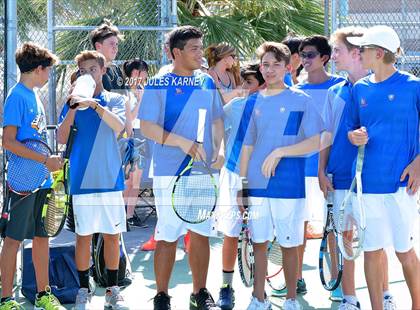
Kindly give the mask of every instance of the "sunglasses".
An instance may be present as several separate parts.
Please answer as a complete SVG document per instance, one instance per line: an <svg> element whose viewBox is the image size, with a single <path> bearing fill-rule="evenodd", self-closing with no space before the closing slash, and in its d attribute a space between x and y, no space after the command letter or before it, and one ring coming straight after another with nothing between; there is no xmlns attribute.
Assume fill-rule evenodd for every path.
<svg viewBox="0 0 420 310"><path fill-rule="evenodd" d="M308 52L300 52L299 55L302 59L306 58L311 59L313 59L319 55L320 55L320 53L316 51L310 51Z"/></svg>
<svg viewBox="0 0 420 310"><path fill-rule="evenodd" d="M359 49L360 53L362 53L366 51L368 49L375 49L379 47L376 46L367 45L365 46L361 46Z"/></svg>

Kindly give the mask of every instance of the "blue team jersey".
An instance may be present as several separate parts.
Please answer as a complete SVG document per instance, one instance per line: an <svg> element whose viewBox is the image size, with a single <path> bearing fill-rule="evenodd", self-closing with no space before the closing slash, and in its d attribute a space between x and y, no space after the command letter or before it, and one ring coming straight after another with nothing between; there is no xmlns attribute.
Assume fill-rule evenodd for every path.
<svg viewBox="0 0 420 310"><path fill-rule="evenodd" d="M244 145L254 146L248 166L248 175L250 191L250 195L255 197L288 198L305 198L305 182L304 177L305 157L288 157L282 158L276 168L275 175L267 179L263 175L261 169L263 163L267 156L276 148L293 145L318 134L323 130L322 120L315 109L311 98L302 91L292 88L288 88L279 94L271 96L264 96L258 93L245 138Z"/></svg>
<svg viewBox="0 0 420 310"><path fill-rule="evenodd" d="M324 108L327 92L329 88L338 83L344 81L344 78L337 76L332 75L327 81L319 84L312 84L305 82L300 83L294 86L295 87L302 90L306 93L313 98L313 103L314 101L316 111L321 115L322 115ZM305 175L307 176L314 177L318 176L318 170L319 152L308 157L307 158L305 166Z"/></svg>
<svg viewBox="0 0 420 310"><path fill-rule="evenodd" d="M4 105L4 111L3 128L9 126L13 126L17 127L16 141L22 141L26 139L30 139L39 140L47 143L47 136L46 117L44 107L37 94L34 90L27 88L24 84L20 82L13 86L9 92ZM47 188L51 187L52 181L51 176L42 187Z"/></svg>
<svg viewBox="0 0 420 310"><path fill-rule="evenodd" d="M240 154L245 136L249 123L250 118L257 96L254 94L247 98L234 98L231 102L224 106L225 118L224 117L225 131L225 137L227 141L226 146L225 167L232 172L239 173Z"/></svg>
<svg viewBox="0 0 420 310"><path fill-rule="evenodd" d="M369 138L365 148L365 155L362 174L363 193L395 193L399 187L406 186L408 178L401 183L400 178L403 171L410 162L418 155L419 147L419 123L420 101L420 79L408 73L397 71L386 80L378 83L371 82L371 77L366 77L357 82L353 88L353 102L350 107L350 115L348 125L348 130L354 130L362 126L366 127Z"/></svg>
<svg viewBox="0 0 420 310"><path fill-rule="evenodd" d="M287 72L284 77L284 84L290 87L293 86L294 83L293 82L292 74L289 72Z"/></svg>
<svg viewBox="0 0 420 310"><path fill-rule="evenodd" d="M143 121L147 121L158 125L168 132L176 134L193 141L197 140L197 134L199 115L199 110L205 110L205 119L203 143L209 165L213 154L213 146L212 125L215 120L223 118L223 110L221 98L213 80L209 75L197 71L193 76L179 76L173 73L169 73L157 76L151 79L146 86L140 107L138 118ZM173 176L179 174L188 163L189 157L178 147L155 143L153 150L153 172L154 176Z"/></svg>
<svg viewBox="0 0 420 310"><path fill-rule="evenodd" d="M352 166L357 154L357 147L351 144L347 135L347 127L346 125L349 114L345 113L352 101L351 95L353 86L350 81L346 80L331 87L328 91L325 105L323 115L326 130L332 134L332 141L326 173L329 173L333 175L333 186L335 189L344 190L349 189L352 181Z"/></svg>
<svg viewBox="0 0 420 310"><path fill-rule="evenodd" d="M120 191L124 189L124 180L121 166L122 162L117 141L117 135L112 128L107 125L91 107L87 109L76 112L74 124L77 128L70 157L70 194L85 194L107 192ZM125 97L121 95L103 90L104 91L94 98L99 99L99 104L115 114L125 123ZM65 104L60 115L60 123L63 121L69 110L68 104Z"/></svg>

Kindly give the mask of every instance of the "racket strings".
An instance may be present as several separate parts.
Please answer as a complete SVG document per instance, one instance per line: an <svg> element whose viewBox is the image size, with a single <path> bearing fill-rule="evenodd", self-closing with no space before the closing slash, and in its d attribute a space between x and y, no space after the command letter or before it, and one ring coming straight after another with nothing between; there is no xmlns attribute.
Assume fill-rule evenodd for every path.
<svg viewBox="0 0 420 310"><path fill-rule="evenodd" d="M36 161L18 156L10 152L8 157L9 161L7 167L7 181L10 188L14 191L20 193L29 193L35 190L40 186L41 186L46 179L49 173L49 171L45 165ZM47 145L39 141L34 140L22 141L26 147L38 153L49 156L51 153Z"/></svg>
<svg viewBox="0 0 420 310"><path fill-rule="evenodd" d="M360 245L360 231L358 223L354 217L352 215L348 214L349 215L346 215L343 221L342 234L344 249L346 255L351 257L356 252Z"/></svg>
<svg viewBox="0 0 420 310"><path fill-rule="evenodd" d="M246 286L251 286L253 281L253 277L254 259L253 253L252 246L247 238L245 237L241 242L239 262L239 266L242 280Z"/></svg>
<svg viewBox="0 0 420 310"><path fill-rule="evenodd" d="M216 203L217 197L217 191L211 175L200 175L198 176L185 176L179 178L174 189L173 196L173 204L176 211L180 217L188 221L194 222L201 221L210 217Z"/></svg>
<svg viewBox="0 0 420 310"><path fill-rule="evenodd" d="M275 243L272 243L270 248L268 252L268 261L273 264L279 266L283 265L283 259L281 247L277 242L273 242Z"/></svg>
<svg viewBox="0 0 420 310"><path fill-rule="evenodd" d="M46 214L44 221L44 227L49 235L54 235L61 229L62 223L65 218L67 206L67 197L64 191L64 187L62 183L59 183L52 191L49 196L47 202L48 206Z"/></svg>

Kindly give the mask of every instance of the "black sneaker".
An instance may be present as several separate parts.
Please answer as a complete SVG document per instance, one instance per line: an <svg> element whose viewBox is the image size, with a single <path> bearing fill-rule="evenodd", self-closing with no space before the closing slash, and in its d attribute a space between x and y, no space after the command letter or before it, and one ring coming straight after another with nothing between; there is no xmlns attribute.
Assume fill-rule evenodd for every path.
<svg viewBox="0 0 420 310"><path fill-rule="evenodd" d="M171 297L164 292L159 292L153 299L154 306L154 310L170 310L171 308L170 299Z"/></svg>
<svg viewBox="0 0 420 310"><path fill-rule="evenodd" d="M234 305L235 298L234 296L234 292L233 288L228 285L223 285L219 293L219 300L217 301L217 305L223 310L229 310L233 309Z"/></svg>
<svg viewBox="0 0 420 310"><path fill-rule="evenodd" d="M221 310L221 308L216 305L211 295L206 288L201 288L198 294L191 294L190 299L190 310Z"/></svg>

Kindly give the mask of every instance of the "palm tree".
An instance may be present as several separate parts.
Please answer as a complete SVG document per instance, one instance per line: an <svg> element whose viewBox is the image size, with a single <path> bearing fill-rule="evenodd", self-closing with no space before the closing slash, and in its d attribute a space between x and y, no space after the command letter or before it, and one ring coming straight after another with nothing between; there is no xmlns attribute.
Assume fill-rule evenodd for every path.
<svg viewBox="0 0 420 310"><path fill-rule="evenodd" d="M246 57L252 55L259 44L263 41L280 41L290 32L303 35L307 35L315 33L323 33L323 13L322 1L316 0L226 0L222 1L212 0L183 0L178 2L178 15L180 24L191 24L201 27L206 34L205 39L206 44L221 42L227 42L235 47Z"/></svg>

